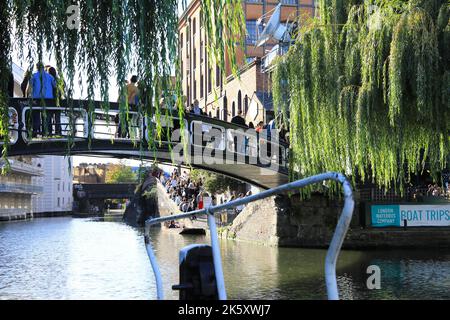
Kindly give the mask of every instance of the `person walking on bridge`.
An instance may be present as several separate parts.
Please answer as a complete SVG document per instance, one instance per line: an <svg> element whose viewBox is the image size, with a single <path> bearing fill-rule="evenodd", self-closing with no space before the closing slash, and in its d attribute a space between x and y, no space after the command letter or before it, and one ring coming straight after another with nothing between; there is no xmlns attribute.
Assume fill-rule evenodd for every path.
<svg viewBox="0 0 450 320"><path fill-rule="evenodd" d="M47 113L47 123L49 135L52 135L53 131L53 122L55 126L55 135L61 135L61 110L48 110ZM64 84L58 84L58 75L56 70L53 66L49 66L46 70L55 80L56 86L53 90L53 95L56 100L56 106L58 107L60 106L60 102L63 98Z"/></svg>
<svg viewBox="0 0 450 320"><path fill-rule="evenodd" d="M242 110L239 110L237 115L232 118L231 123L235 124L248 128L248 127L246 124L245 120L242 116ZM237 144L238 141L237 136L234 136L233 141L234 139L234 151L236 152L245 153L245 147L246 143L245 142L245 137L244 140L244 144L238 147Z"/></svg>
<svg viewBox="0 0 450 320"><path fill-rule="evenodd" d="M138 103L139 90L137 86L138 78L136 75L134 75L130 78L130 82L127 85L127 92L128 104L131 106L136 106Z"/></svg>
<svg viewBox="0 0 450 320"><path fill-rule="evenodd" d="M27 93L32 96L33 99L54 99L54 90L56 87L56 82L53 76L44 70L44 65L41 61L36 64L36 72L32 76L28 84ZM37 135L43 133L41 126L41 112L38 110L32 110L33 130L33 137L37 137Z"/></svg>

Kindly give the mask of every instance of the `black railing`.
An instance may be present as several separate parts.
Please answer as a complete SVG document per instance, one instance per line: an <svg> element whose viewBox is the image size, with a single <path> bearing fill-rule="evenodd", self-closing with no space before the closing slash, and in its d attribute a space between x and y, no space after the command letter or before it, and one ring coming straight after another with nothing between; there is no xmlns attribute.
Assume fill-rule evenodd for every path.
<svg viewBox="0 0 450 320"><path fill-rule="evenodd" d="M212 149L216 152L232 153L245 158L257 158L259 162L267 164L277 162L283 170L287 170L288 164L289 146L285 141L281 140L275 135L268 135L266 131L259 133L252 129L213 118L189 113L185 114L183 121L185 130L177 135L176 130L183 127L178 116L178 111L162 109L160 122L154 116L144 115L138 112L136 107L130 106L128 116L124 117L119 115L119 103L108 103L108 112L104 112L105 103L98 101L89 102L81 100L61 101L59 106L52 100L10 99L10 143L12 147L23 145L60 143L72 139L76 142L91 140L98 141L107 141L133 144L142 143L146 145L153 143L164 148L180 142L179 134L184 134L191 148L199 147Z"/></svg>

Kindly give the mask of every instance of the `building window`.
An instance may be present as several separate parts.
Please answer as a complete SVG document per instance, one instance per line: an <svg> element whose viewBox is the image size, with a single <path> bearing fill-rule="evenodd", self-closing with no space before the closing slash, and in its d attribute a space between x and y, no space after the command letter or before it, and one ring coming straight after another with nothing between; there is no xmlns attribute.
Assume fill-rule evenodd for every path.
<svg viewBox="0 0 450 320"><path fill-rule="evenodd" d="M197 80L194 80L193 89L193 98L194 100L197 99Z"/></svg>
<svg viewBox="0 0 450 320"><path fill-rule="evenodd" d="M58 181L57 188L58 193L60 190L60 184Z"/></svg>
<svg viewBox="0 0 450 320"><path fill-rule="evenodd" d="M212 83L211 78L212 72L211 68L208 68L208 93L211 93L212 89Z"/></svg>
<svg viewBox="0 0 450 320"><path fill-rule="evenodd" d="M238 113L242 112L242 95L241 90L239 90L238 95Z"/></svg>
<svg viewBox="0 0 450 320"><path fill-rule="evenodd" d="M186 38L186 53L187 57L189 53L189 41L190 29L191 28L187 27Z"/></svg>
<svg viewBox="0 0 450 320"><path fill-rule="evenodd" d="M57 207L60 207L60 199L58 196L57 201Z"/></svg>
<svg viewBox="0 0 450 320"><path fill-rule="evenodd" d="M248 103L248 97L246 94L244 101L244 109L245 115L247 115L249 106Z"/></svg>
<svg viewBox="0 0 450 320"><path fill-rule="evenodd" d="M281 3L285 5L297 5L297 0L281 0Z"/></svg>
<svg viewBox="0 0 450 320"><path fill-rule="evenodd" d="M192 24L192 28L193 32L192 31L193 37L196 33L196 20L194 17Z"/></svg>
<svg viewBox="0 0 450 320"><path fill-rule="evenodd" d="M232 107L232 117L235 117L236 113L235 103L233 100Z"/></svg>
<svg viewBox="0 0 450 320"><path fill-rule="evenodd" d="M228 103L226 95L223 100L223 116L222 120L226 122L228 121Z"/></svg>
<svg viewBox="0 0 450 320"><path fill-rule="evenodd" d="M184 64L182 58L181 61L181 76L183 80L184 78L184 71L183 73L184 68Z"/></svg>
<svg viewBox="0 0 450 320"><path fill-rule="evenodd" d="M204 60L203 55L204 42L202 40L200 43L200 64L202 64Z"/></svg>
<svg viewBox="0 0 450 320"><path fill-rule="evenodd" d="M220 73L220 69L219 66L216 66L216 87L220 86L221 77Z"/></svg>
<svg viewBox="0 0 450 320"><path fill-rule="evenodd" d="M256 20L247 20L246 22L247 32L247 36L246 40L247 44L252 44L252 45L256 44L258 37L258 35L262 33L263 29L263 25L261 24L257 25Z"/></svg>
<svg viewBox="0 0 450 320"><path fill-rule="evenodd" d="M196 49L194 45L193 50L193 67L194 71L196 68L196 64L197 60L196 59L197 55L196 54Z"/></svg>
<svg viewBox="0 0 450 320"><path fill-rule="evenodd" d="M204 77L202 73L200 76L200 98L203 98L204 94Z"/></svg>

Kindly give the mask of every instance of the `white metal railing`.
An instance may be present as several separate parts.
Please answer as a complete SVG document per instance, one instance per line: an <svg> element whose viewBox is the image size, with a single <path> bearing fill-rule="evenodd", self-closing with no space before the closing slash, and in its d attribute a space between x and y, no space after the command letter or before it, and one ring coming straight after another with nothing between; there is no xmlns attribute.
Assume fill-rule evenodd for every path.
<svg viewBox="0 0 450 320"><path fill-rule="evenodd" d="M25 184L13 183L0 183L0 192L11 193L25 193L34 194L43 193L43 186L38 186Z"/></svg>
<svg viewBox="0 0 450 320"><path fill-rule="evenodd" d="M201 121L193 120L190 125L190 140L192 145L197 146L203 146L204 139L203 137L205 134L208 138L217 137L220 135L220 138L218 140L216 139L206 144L207 148L215 149L219 150L224 151L226 147L225 142L225 133L226 131L224 127L219 126L215 124L205 123ZM195 126L201 127L201 131L202 135L197 139L201 139L201 145L196 144L196 139L194 134L195 130ZM220 133L218 134L214 134L214 130L216 130L216 133Z"/></svg>
<svg viewBox="0 0 450 320"><path fill-rule="evenodd" d="M137 112L131 111L128 112L128 121L123 121L124 131L119 120L117 124L115 118L120 114L117 110L106 114L104 110L96 109L94 113L93 125L91 127L91 135L94 139L103 140L109 140L113 139L119 141L138 141L142 139L142 134L144 126L144 122L141 115ZM99 116L106 116L114 119L108 119L109 121L99 118Z"/></svg>
<svg viewBox="0 0 450 320"><path fill-rule="evenodd" d="M235 152L238 154L252 157L256 158L258 153L258 143L257 132L253 130L253 135L251 132L240 129L237 130L233 129L227 129L227 150L230 152Z"/></svg>
<svg viewBox="0 0 450 320"><path fill-rule="evenodd" d="M327 253L325 261L325 276L328 300L338 300L339 298L336 275L336 263L351 220L354 208L354 202L351 184L343 174L333 172L329 172L313 176L270 189L254 195L231 201L227 203L209 207L204 209L176 215L150 219L146 221L146 227L156 224L168 221L188 218L192 216L207 215L210 232L214 263L216 282L218 289L218 296L220 300L226 300L226 292L222 266L220 250L214 213L219 212L278 194L328 180L333 180L340 183L343 187L344 199L344 206L329 247ZM145 240L146 248L153 270L155 277L157 289L157 299L163 299L163 293L162 278L152 245L149 233L146 230Z"/></svg>
<svg viewBox="0 0 450 320"><path fill-rule="evenodd" d="M163 133L162 131L161 143L166 145L174 142L167 139L168 135L172 138L174 131L176 127L181 128L181 122L180 124L181 119L178 117L174 117L167 119L165 115L161 115L160 119L160 123ZM144 124L146 129L145 138L147 142L154 141L157 134L157 121L156 116L153 115L152 117L145 117ZM187 138L189 135L189 128L187 120L183 118L184 129L185 128L183 133ZM174 124L178 121L178 125Z"/></svg>
<svg viewBox="0 0 450 320"><path fill-rule="evenodd" d="M54 125L56 130L56 126L60 126L62 137L58 138L52 137L51 136L45 139L49 141L60 140L66 140L71 128L70 127L70 116L68 111L78 116L76 116L73 122L74 126L74 139L87 138L89 129L88 122L88 115L86 110L77 108L78 109L67 110L61 107L41 107L35 106L31 107L27 106L22 109L22 127L27 128L28 117L33 117L32 111L41 113L50 111L57 112L56 116L59 117L59 123L52 124L52 128ZM41 140L37 138L30 138L28 134L30 132L26 129L22 131L22 138L27 144L35 141L39 142ZM46 127L48 124L42 118L39 123L40 128ZM32 127L30 131L34 131Z"/></svg>
<svg viewBox="0 0 450 320"><path fill-rule="evenodd" d="M159 126L163 132L161 144L172 144L178 140L169 141L169 137L174 136L182 121L185 129L183 133L192 146L205 148L210 150L234 152L239 156L249 157L255 160L259 159L263 165L276 163L287 169L288 148L276 138L258 134L253 130L237 129L215 123L210 123L194 118L189 121L175 117L167 120L165 115L161 115L161 122L158 126L154 115L143 117L139 112L129 111L129 118L123 123L124 129L117 120L118 111L114 110L110 113L106 113L101 109L96 109L90 114L84 109L67 109L59 107L33 107L27 106L21 109L22 116L21 124L11 122L11 141L14 145L20 133L24 142L28 144L44 142L67 141L70 135L70 130L73 130L73 140L78 141L84 141L90 137L97 140L114 140L122 142L134 142L145 140L149 142L155 142L156 130ZM17 119L17 111L12 107L10 119ZM35 124L31 119L39 117L39 123ZM41 117L46 111L51 118ZM33 128L29 128L30 122L33 123ZM28 134L33 131L33 137ZM271 153L267 154L269 148Z"/></svg>

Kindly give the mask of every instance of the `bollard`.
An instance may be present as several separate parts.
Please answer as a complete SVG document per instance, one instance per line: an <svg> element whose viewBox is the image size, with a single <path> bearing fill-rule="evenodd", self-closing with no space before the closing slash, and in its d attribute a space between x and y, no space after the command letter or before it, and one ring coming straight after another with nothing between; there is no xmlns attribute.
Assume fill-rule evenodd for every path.
<svg viewBox="0 0 450 320"><path fill-rule="evenodd" d="M184 248L180 251L180 262L179 273L180 284L172 286L172 290L180 290L180 300L218 300L219 296L218 295L212 249L211 246L205 245L197 245L193 244Z"/></svg>

